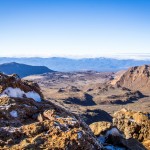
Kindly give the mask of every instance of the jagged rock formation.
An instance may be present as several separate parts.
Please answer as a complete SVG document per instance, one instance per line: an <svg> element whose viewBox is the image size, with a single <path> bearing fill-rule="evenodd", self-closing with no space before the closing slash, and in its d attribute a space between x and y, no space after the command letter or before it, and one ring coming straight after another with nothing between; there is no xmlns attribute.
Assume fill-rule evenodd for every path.
<svg viewBox="0 0 150 150"><path fill-rule="evenodd" d="M127 139L133 138L138 140L144 144L149 150L150 148L150 118L149 114L144 113L140 112L137 112L125 109L123 109L119 111L115 113L114 112L113 124L118 127L118 129L122 131Z"/></svg>
<svg viewBox="0 0 150 150"><path fill-rule="evenodd" d="M138 90L144 93L149 93L150 85L150 67L149 65L145 65L143 66L139 66L133 67L127 70L120 78L115 81L117 82L112 81L112 83L117 85L120 86L128 88L132 90Z"/></svg>
<svg viewBox="0 0 150 150"><path fill-rule="evenodd" d="M117 150L145 150L145 147L139 142L135 139L125 139L125 138L122 132L118 131L120 130L118 129L109 122L95 122L90 125L90 127L93 132L96 137L97 135L97 139L103 144L106 149Z"/></svg>
<svg viewBox="0 0 150 150"><path fill-rule="evenodd" d="M69 112L64 109L57 106L48 101L44 100L39 88L38 85L32 82L22 81L19 77L15 75L9 76L2 74L0 74L0 149L20 150L21 149L34 149L65 150L65 149L70 150L95 150L102 149L102 145L98 142L88 126L77 116Z"/></svg>
<svg viewBox="0 0 150 150"><path fill-rule="evenodd" d="M0 73L0 93L3 94L1 93L5 94L4 91L7 93L7 92L11 92L9 91L5 91L6 89L11 88L13 88L10 90L19 89L25 92L25 93L35 91L33 92L38 93L41 98L43 98L43 96L40 90L40 88L37 83L35 83L31 81L29 81L21 80L17 74L9 75L10 76ZM16 90L15 92L17 92Z"/></svg>
<svg viewBox="0 0 150 150"><path fill-rule="evenodd" d="M111 128L112 128L112 123L103 121L99 122L95 122L91 124L90 125L91 130L93 131L94 135L99 136L104 132L105 132Z"/></svg>

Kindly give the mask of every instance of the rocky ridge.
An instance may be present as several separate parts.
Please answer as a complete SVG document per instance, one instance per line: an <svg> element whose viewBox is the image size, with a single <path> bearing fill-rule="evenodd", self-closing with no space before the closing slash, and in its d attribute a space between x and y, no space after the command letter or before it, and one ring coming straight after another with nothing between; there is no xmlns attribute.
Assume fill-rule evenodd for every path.
<svg viewBox="0 0 150 150"><path fill-rule="evenodd" d="M119 85L119 86L128 88L132 90L138 90L142 92L143 93L149 94L150 84L150 66L148 65L144 65L142 66L138 66L132 67L129 69L119 77L119 78L112 81L113 84Z"/></svg>
<svg viewBox="0 0 150 150"><path fill-rule="evenodd" d="M102 146L95 137L88 126L77 116L71 113L60 107L59 107L48 101L44 100L42 94L38 85L32 82L22 81L17 75L13 75L9 76L2 74L0 74L0 134L0 149L8 149L12 150L27 149L56 149L54 150L73 149L75 150L80 149L89 150L96 149L102 149ZM37 100L37 95L40 96L40 100Z"/></svg>

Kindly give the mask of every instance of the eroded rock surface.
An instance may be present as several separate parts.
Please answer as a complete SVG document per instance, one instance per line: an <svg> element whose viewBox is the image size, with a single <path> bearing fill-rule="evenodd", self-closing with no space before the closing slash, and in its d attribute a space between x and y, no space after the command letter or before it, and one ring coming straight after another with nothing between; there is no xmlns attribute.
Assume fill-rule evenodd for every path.
<svg viewBox="0 0 150 150"><path fill-rule="evenodd" d="M120 86L128 88L132 90L138 90L142 92L143 93L149 94L150 84L150 65L144 65L142 66L138 66L132 67L129 69L124 73L122 75L120 78L112 82L114 84L116 84Z"/></svg>
<svg viewBox="0 0 150 150"><path fill-rule="evenodd" d="M123 133L118 130L120 129L118 129L110 123L108 122L96 122L92 124L91 123L90 127L93 132L97 138L103 145L106 149L115 150L146 150L146 148L139 142L135 139L131 138L132 139L127 139L125 138Z"/></svg>
<svg viewBox="0 0 150 150"><path fill-rule="evenodd" d="M1 93L0 100L0 149L9 149L13 150L28 149L45 149L66 150L64 149L71 150L87 150L102 149L102 146L95 137L88 126L77 116L69 112L62 108L55 105L48 101L44 100L37 84L25 81L21 81L16 75L11 76L7 76L0 73L0 88L1 86L0 95ZM12 97L9 92L3 93L9 87L13 88L13 89L17 88L25 93L30 92L35 92L39 94L41 98L41 102L37 101L33 98L29 98L25 95L18 97Z"/></svg>
<svg viewBox="0 0 150 150"><path fill-rule="evenodd" d="M137 112L125 109L122 109L114 114L113 123L113 124L117 126L119 130L121 130L124 134L127 140L128 139L132 138L136 139L141 142L149 149L150 149L149 144L150 146L150 121L149 114L140 112Z"/></svg>
<svg viewBox="0 0 150 150"><path fill-rule="evenodd" d="M90 127L92 131L94 134L94 135L99 136L104 133L112 127L112 124L109 122L102 121L100 122L95 122L91 124L90 123Z"/></svg>

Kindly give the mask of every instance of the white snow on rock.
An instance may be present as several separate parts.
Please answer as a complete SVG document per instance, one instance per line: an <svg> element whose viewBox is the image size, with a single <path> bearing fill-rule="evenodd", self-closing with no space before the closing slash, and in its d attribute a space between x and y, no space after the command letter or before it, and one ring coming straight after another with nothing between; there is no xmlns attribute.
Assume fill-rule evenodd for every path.
<svg viewBox="0 0 150 150"><path fill-rule="evenodd" d="M25 97L34 99L36 102L41 102L41 98L39 94L33 91L28 92L26 93L19 88L15 88L9 87L5 89L2 93L1 95L0 93L0 97L6 97L7 96L12 97L21 98Z"/></svg>
<svg viewBox="0 0 150 150"><path fill-rule="evenodd" d="M31 98L38 102L41 102L41 98L39 94L35 92L32 91L30 92L25 93L25 94L27 98Z"/></svg>
<svg viewBox="0 0 150 150"><path fill-rule="evenodd" d="M78 139L81 139L82 137L82 131L81 131L77 133L78 135Z"/></svg>
<svg viewBox="0 0 150 150"><path fill-rule="evenodd" d="M15 118L19 116L18 115L17 111L14 110L10 112L10 115Z"/></svg>
<svg viewBox="0 0 150 150"><path fill-rule="evenodd" d="M125 148L117 147L116 147L112 145L108 145L110 146L106 146L104 147L108 150L127 150Z"/></svg>
<svg viewBox="0 0 150 150"><path fill-rule="evenodd" d="M6 95L10 96L11 97L17 97L22 98L25 93L25 92L20 89L21 88L15 88L10 87L6 88L2 93L1 96Z"/></svg>
<svg viewBox="0 0 150 150"><path fill-rule="evenodd" d="M117 128L113 128L111 129L106 132L106 136L110 135L117 136L122 136L119 132Z"/></svg>
<svg viewBox="0 0 150 150"><path fill-rule="evenodd" d="M8 97L8 95L4 94L2 95L0 95L1 98Z"/></svg>
<svg viewBox="0 0 150 150"><path fill-rule="evenodd" d="M3 109L7 110L12 106L10 105L1 105L0 108L1 110L5 110Z"/></svg>
<svg viewBox="0 0 150 150"><path fill-rule="evenodd" d="M130 122L135 122L135 120L133 119L129 119Z"/></svg>

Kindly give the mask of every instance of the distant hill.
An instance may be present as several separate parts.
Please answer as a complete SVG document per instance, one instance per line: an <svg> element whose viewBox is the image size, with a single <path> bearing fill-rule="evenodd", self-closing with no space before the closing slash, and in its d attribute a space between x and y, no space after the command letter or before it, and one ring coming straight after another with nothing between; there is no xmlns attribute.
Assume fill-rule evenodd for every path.
<svg viewBox="0 0 150 150"><path fill-rule="evenodd" d="M114 82L116 84L120 86L128 88L132 90L138 90L142 92L147 93L149 94L150 88L150 65L145 65L141 66L137 66L129 68L126 72L121 75L116 81L116 83Z"/></svg>
<svg viewBox="0 0 150 150"><path fill-rule="evenodd" d="M41 74L49 72L53 72L55 71L51 70L48 68L44 66L33 66L22 64L17 63L13 62L11 63L5 63L0 65L0 72L2 72L6 74L11 74L15 73L19 75L21 78L27 76L37 74Z"/></svg>
<svg viewBox="0 0 150 150"><path fill-rule="evenodd" d="M122 70L125 70L133 66L138 66L146 64L150 64L150 59L148 60L142 60L126 59L122 59L106 58L102 57L98 58L92 58L74 59L64 58L60 57L42 58L37 57L25 58L16 58L0 57L0 64L5 63L14 62L31 65L40 66L42 63L42 65L52 69L53 70L64 72L77 71L81 71L90 70L106 72L110 72Z"/></svg>

